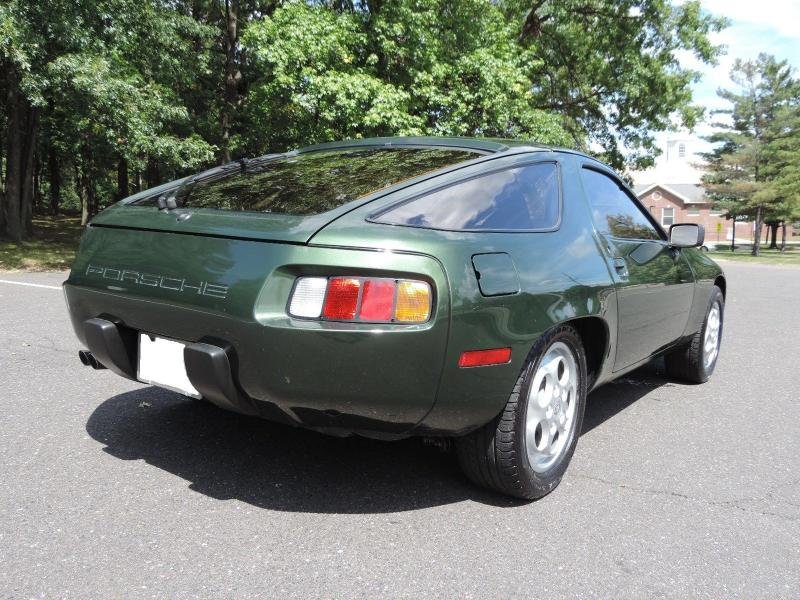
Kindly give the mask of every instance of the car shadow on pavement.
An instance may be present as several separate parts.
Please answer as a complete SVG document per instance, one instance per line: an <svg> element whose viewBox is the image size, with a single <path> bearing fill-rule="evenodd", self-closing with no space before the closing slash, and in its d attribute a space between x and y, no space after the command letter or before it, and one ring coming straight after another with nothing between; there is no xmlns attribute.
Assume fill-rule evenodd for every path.
<svg viewBox="0 0 800 600"><path fill-rule="evenodd" d="M217 499L236 499L260 507L283 511L348 514L379 513L412 510L470 500L495 506L515 506L523 503L474 486L462 475L454 456L423 444L418 438L387 443L358 437L338 438L224 411L206 403L193 401L159 388L147 387L115 396L102 403L90 417L85 428L91 437L105 445L104 452L124 460L140 460L190 481L190 489ZM637 383L616 383L599 389L589 397L583 433L600 425L654 388L652 384L642 385ZM661 381L645 373L645 382Z"/></svg>
<svg viewBox="0 0 800 600"><path fill-rule="evenodd" d="M602 386L591 393L588 397L581 435L584 435L607 421L630 406L643 397L656 389L666 386L680 385L666 377L663 358L651 362L620 378Z"/></svg>

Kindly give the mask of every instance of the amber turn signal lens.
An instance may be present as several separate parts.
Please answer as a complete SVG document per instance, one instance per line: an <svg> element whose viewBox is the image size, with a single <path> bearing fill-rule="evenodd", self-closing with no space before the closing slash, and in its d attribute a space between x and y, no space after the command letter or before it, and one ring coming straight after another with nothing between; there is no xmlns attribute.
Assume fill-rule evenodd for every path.
<svg viewBox="0 0 800 600"><path fill-rule="evenodd" d="M400 280L397 285L397 296L395 310L395 321L406 323L421 323L426 321L430 318L431 304L431 292L430 287L426 282L412 281L404 281Z"/></svg>

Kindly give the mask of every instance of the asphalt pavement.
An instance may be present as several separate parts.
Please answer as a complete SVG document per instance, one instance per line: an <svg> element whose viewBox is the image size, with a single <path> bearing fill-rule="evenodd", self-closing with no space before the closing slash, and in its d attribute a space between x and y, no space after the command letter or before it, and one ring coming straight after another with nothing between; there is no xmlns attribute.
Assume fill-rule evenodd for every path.
<svg viewBox="0 0 800 600"><path fill-rule="evenodd" d="M728 303L721 356L713 379L703 386L684 385L664 378L657 366L641 370L590 395L583 433L569 471L557 491L535 503L516 502L474 487L461 475L453 457L414 440L386 443L355 438L339 439L243 417L80 365L60 286L65 274L0 273L0 598L192 598L196 597L455 598L563 597L800 598L800 268L723 263L728 276Z"/></svg>

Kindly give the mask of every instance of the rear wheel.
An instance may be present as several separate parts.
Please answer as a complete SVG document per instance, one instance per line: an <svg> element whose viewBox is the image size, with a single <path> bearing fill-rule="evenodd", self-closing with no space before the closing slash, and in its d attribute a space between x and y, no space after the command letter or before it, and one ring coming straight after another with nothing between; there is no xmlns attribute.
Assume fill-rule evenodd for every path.
<svg viewBox="0 0 800 600"><path fill-rule="evenodd" d="M539 339L529 354L522 372L504 409L493 421L473 432L456 440L456 449L462 469L473 482L509 495L527 499L539 498L553 490L559 483L574 452L581 429L586 397L586 358L579 336L571 326L560 326L548 332Z"/></svg>
<svg viewBox="0 0 800 600"><path fill-rule="evenodd" d="M694 383L705 383L713 373L718 358L723 325L724 307L724 297L719 287L714 286L709 301L706 317L700 330L696 332L688 343L665 356L665 361L667 372L670 376Z"/></svg>

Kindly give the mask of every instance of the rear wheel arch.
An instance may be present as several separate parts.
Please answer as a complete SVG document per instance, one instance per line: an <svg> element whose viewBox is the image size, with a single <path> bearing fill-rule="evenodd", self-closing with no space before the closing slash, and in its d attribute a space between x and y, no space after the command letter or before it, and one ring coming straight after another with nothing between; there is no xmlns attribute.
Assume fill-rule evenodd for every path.
<svg viewBox="0 0 800 600"><path fill-rule="evenodd" d="M526 359L521 372L503 410L493 419L481 427L455 439L456 454L462 469L469 479L481 486L524 499L535 499L546 495L558 485L571 459L581 431L587 391L586 357L579 334L571 321L557 324L537 338ZM556 359L566 363L556 373L552 368L542 367L542 362L552 353L556 353ZM556 378L546 383L542 376ZM565 395L563 386L570 387ZM549 433L544 434L544 422Z"/></svg>
<svg viewBox="0 0 800 600"><path fill-rule="evenodd" d="M560 325L570 325L576 330L581 339L586 357L587 369L587 388L591 390L592 386L602 371L607 354L610 337L608 324L603 318L595 316L587 316L565 321Z"/></svg>
<svg viewBox="0 0 800 600"><path fill-rule="evenodd" d="M721 291L724 299L726 298L726 281L723 275L718 275L714 281L714 285L718 287Z"/></svg>

